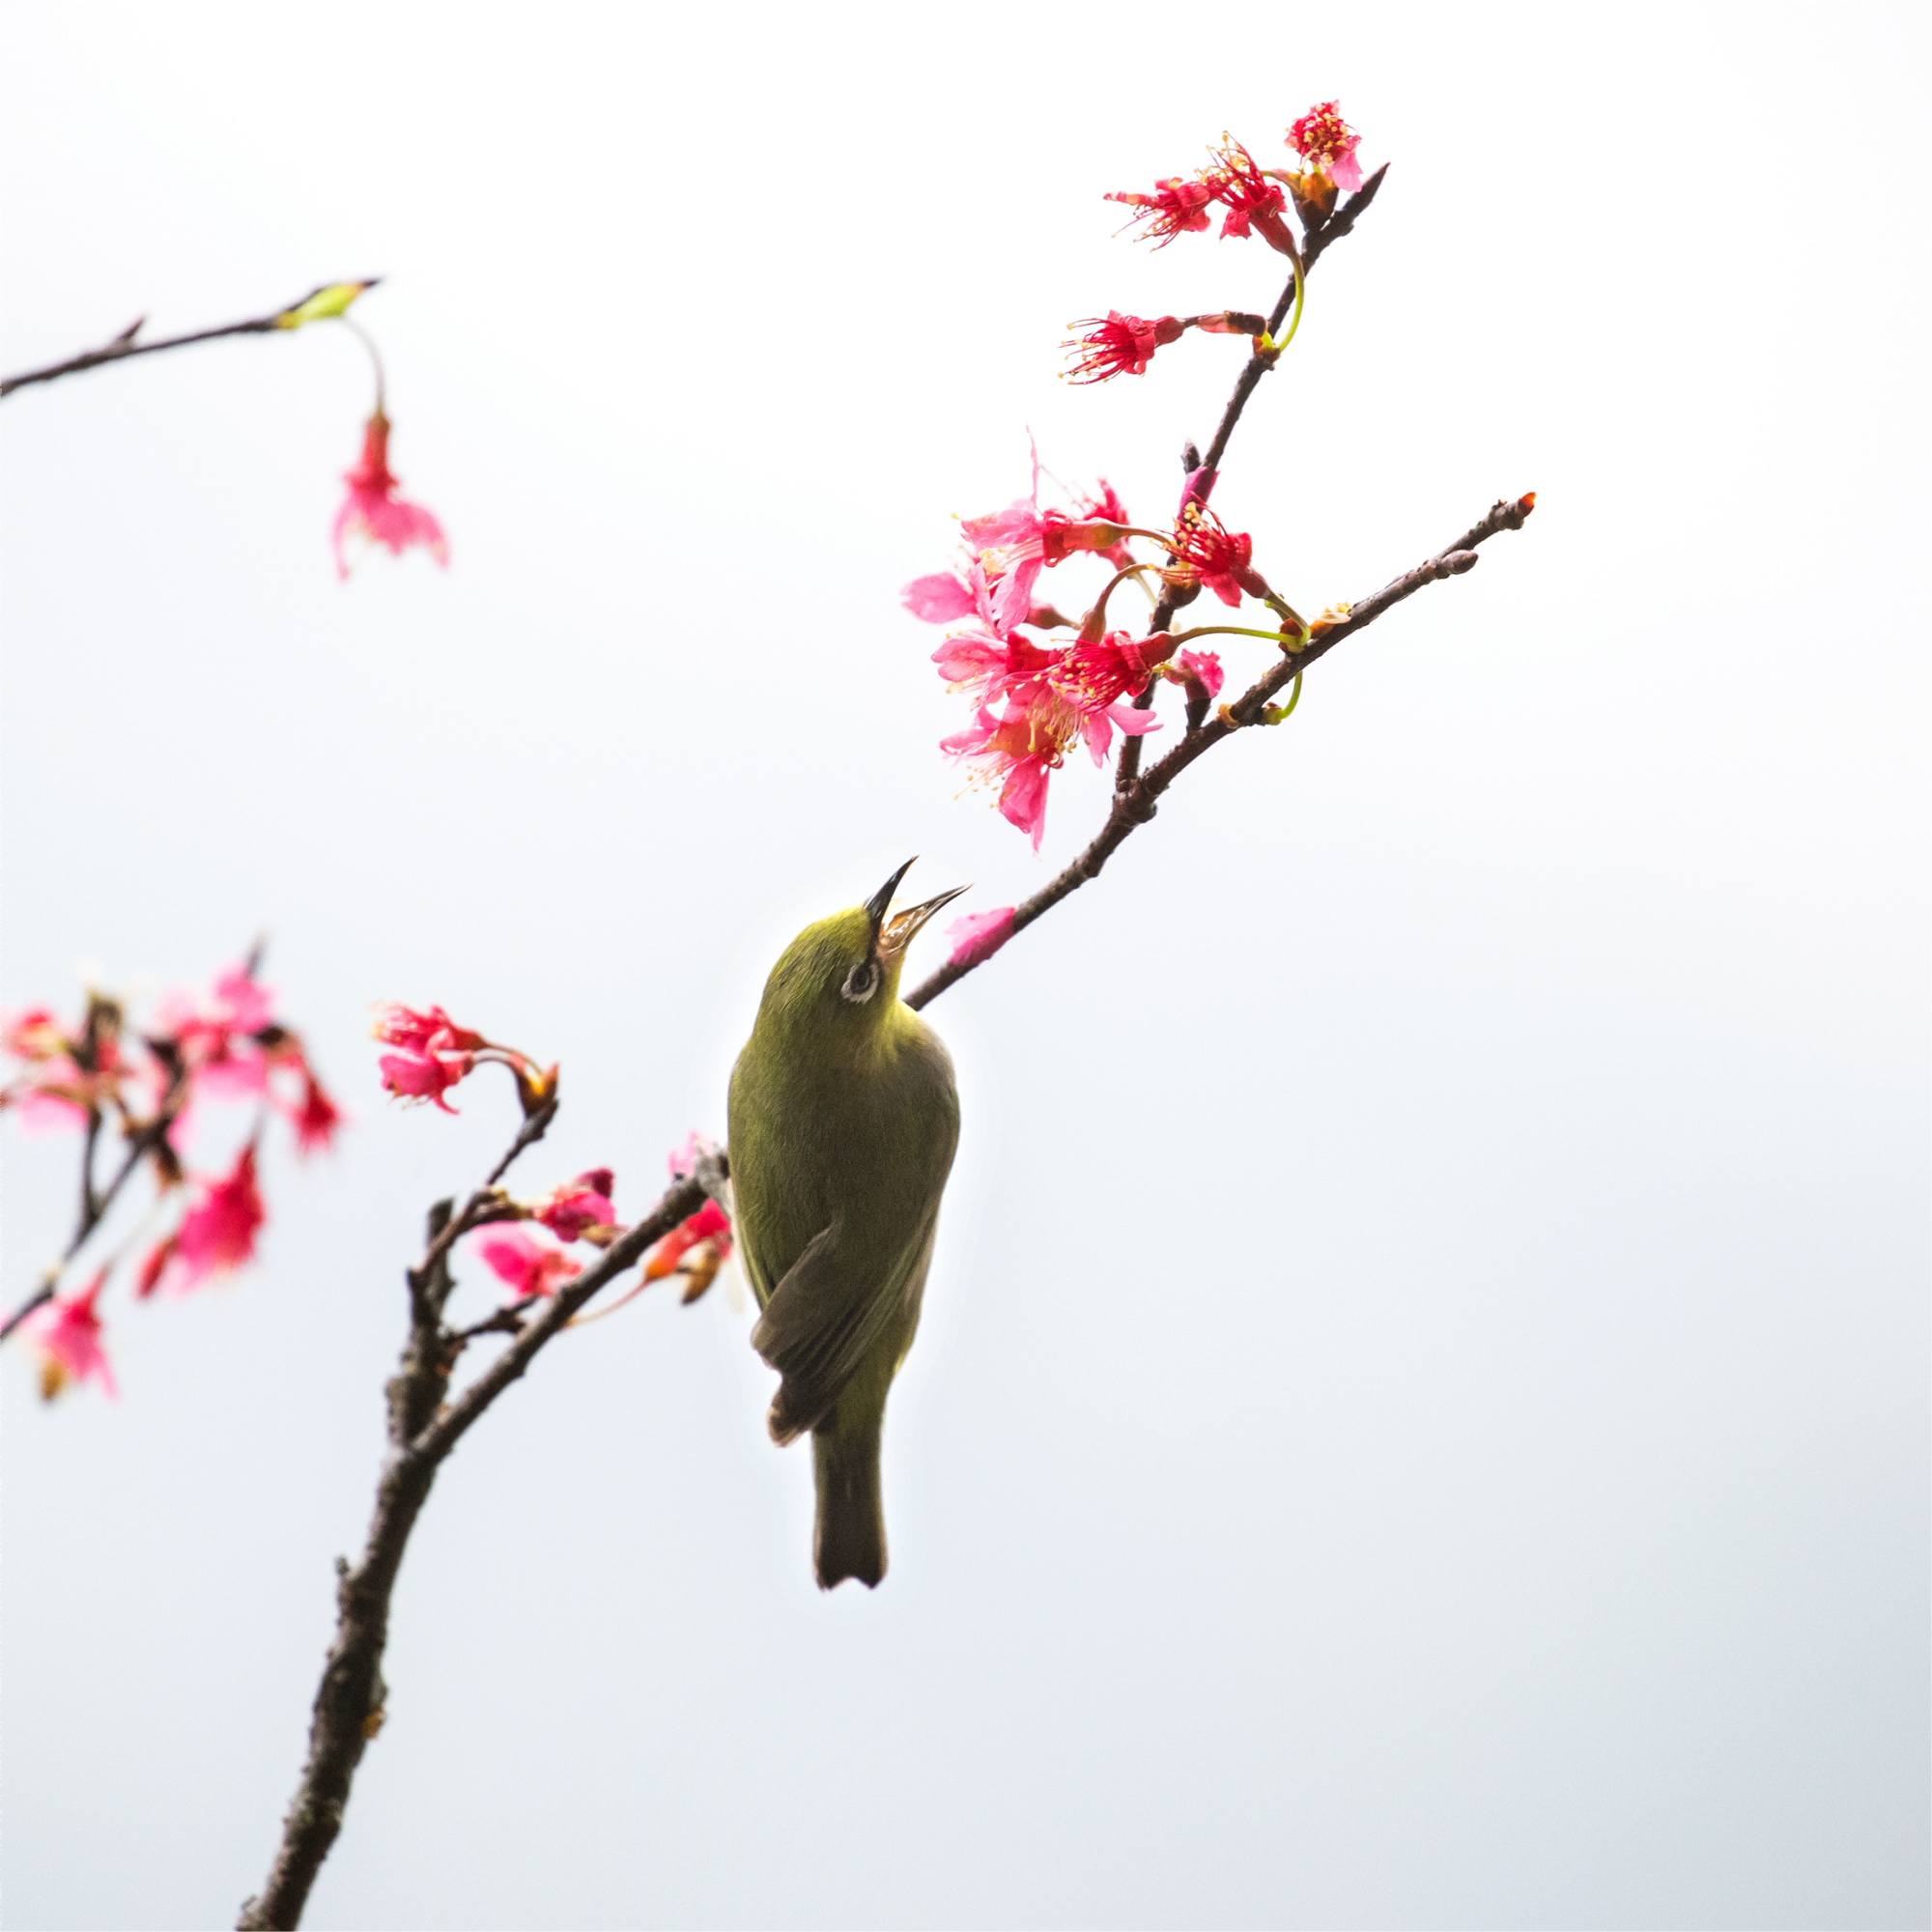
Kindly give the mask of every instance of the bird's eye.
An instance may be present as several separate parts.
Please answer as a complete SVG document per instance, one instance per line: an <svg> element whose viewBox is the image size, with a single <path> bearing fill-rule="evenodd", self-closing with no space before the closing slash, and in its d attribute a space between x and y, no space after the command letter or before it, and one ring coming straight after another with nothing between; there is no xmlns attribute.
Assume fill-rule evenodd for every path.
<svg viewBox="0 0 1932 1932"><path fill-rule="evenodd" d="M854 1004L863 1004L869 1000L877 990L880 979L880 969L876 961L868 958L854 966L846 977L839 989L842 999Z"/></svg>

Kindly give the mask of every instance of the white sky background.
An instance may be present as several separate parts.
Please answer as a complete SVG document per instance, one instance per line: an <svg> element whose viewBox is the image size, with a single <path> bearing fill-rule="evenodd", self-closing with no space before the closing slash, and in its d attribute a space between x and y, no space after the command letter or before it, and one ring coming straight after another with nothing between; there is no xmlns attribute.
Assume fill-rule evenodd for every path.
<svg viewBox="0 0 1932 1932"><path fill-rule="evenodd" d="M396 1596L388 1713L310 1911L314 1926L936 1925L1909 1926L1927 1914L1923 642L1910 428L1921 425L1918 10L716 10L11 8L1 78L5 366L259 312L337 275L388 276L358 311L388 357L396 470L451 532L453 567L376 556L339 585L325 536L371 396L362 352L341 329L215 345L24 393L5 405L5 995L71 1004L77 956L152 984L203 979L266 930L271 980L358 1122L337 1156L298 1167L275 1142L263 1265L185 1305L106 1305L123 1399L37 1404L25 1351L5 1360L5 1918L15 1926L223 1924L262 1877L300 1758L339 1552L359 1546L421 1210L478 1173L510 1129L508 1093L478 1083L458 1122L381 1103L367 1003L427 1000L564 1066L563 1120L521 1173L533 1190L606 1159L637 1212L689 1126L724 1130L724 1077L782 943L920 851L914 884L1010 903L1073 854L1103 809L1098 774L1061 775L1040 861L933 750L962 721L896 588L949 559L952 524L1022 489L1029 425L1060 476L1110 475L1146 517L1172 510L1183 436L1208 437L1242 347L1189 337L1140 381L1074 390L1054 378L1069 317L1268 304L1280 267L1259 242L1130 244L1100 193L1191 167L1225 127L1274 159L1288 120L1332 93L1393 172L1374 213L1320 265L1304 332L1243 423L1216 500L1303 610L1369 592L1526 488L1537 516L1319 667L1293 724L1217 752L1093 886L930 1011L958 1060L966 1128L920 1341L894 1399L886 1456L893 1573L877 1595L811 1586L809 1457L771 1448L744 1313L658 1295L550 1350L445 1468ZM4 1294L23 1295L71 1213L72 1144L6 1131Z"/></svg>

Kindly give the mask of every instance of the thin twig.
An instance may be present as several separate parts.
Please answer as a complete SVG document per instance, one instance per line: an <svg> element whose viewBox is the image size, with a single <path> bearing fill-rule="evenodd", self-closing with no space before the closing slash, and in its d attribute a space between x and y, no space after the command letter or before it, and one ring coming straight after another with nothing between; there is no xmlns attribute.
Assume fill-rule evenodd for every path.
<svg viewBox="0 0 1932 1932"><path fill-rule="evenodd" d="M107 344L61 361L0 380L0 399L25 386L43 384L96 367L225 337L288 331L290 325L285 319L303 304L298 300L261 317L144 343L135 340L145 317ZM377 278L364 278L363 287L373 287Z"/></svg>
<svg viewBox="0 0 1932 1932"><path fill-rule="evenodd" d="M53 1299L65 1269L111 1209L120 1193L143 1160L158 1146L172 1125L186 1093L187 1082L182 1069L176 1068L158 1112L130 1136L128 1153L103 1192L90 1185L96 1132L90 1130L84 1157L83 1198L75 1228L58 1262L48 1269L39 1288L0 1322L0 1342L6 1341L31 1314Z"/></svg>
<svg viewBox="0 0 1932 1932"><path fill-rule="evenodd" d="M1052 881L1014 911L1013 932L1021 931L1096 874L1127 837L1154 816L1158 799L1194 761L1236 731L1259 722L1267 701L1312 664L1429 582L1463 573L1476 563L1475 547L1502 530L1520 529L1528 514L1527 499L1502 500L1446 549L1353 607L1347 618L1331 623L1301 651L1288 654L1235 703L1187 730L1181 739L1123 794L1117 794L1103 828L1084 851ZM982 962L947 962L905 997L905 1005L920 1009Z"/></svg>

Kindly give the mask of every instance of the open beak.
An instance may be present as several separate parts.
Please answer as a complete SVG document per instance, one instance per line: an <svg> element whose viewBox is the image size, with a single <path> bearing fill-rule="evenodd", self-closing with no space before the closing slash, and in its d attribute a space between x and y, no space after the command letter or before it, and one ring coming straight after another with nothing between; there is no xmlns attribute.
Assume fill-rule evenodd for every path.
<svg viewBox="0 0 1932 1932"><path fill-rule="evenodd" d="M971 888L956 888L887 917L892 895L914 861L908 860L866 905L866 909L873 926L876 952L881 958L889 962L902 956L916 935L939 911Z"/></svg>

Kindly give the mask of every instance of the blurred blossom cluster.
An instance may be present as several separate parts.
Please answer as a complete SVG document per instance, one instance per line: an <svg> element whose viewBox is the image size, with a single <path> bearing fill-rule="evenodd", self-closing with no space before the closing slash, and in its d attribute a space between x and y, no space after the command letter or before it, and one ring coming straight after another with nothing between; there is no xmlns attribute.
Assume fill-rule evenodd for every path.
<svg viewBox="0 0 1932 1932"><path fill-rule="evenodd" d="M99 1300L118 1266L137 1255L131 1273L137 1297L186 1293L250 1261L267 1215L257 1174L258 1151L270 1121L285 1121L301 1154L330 1146L343 1117L312 1067L299 1036L276 1016L275 996L247 961L222 972L208 990L167 992L139 1029L130 1026L123 1000L91 990L79 1018L70 1024L46 1007L14 1012L0 1025L0 1048L15 1065L0 1097L29 1130L74 1130L84 1135L81 1218L70 1255L79 1252L125 1191L145 1172L152 1190L146 1211L74 1293L60 1294L56 1270L50 1296L28 1317L27 1329L42 1353L42 1389L50 1399L71 1381L98 1380L112 1392L112 1375L102 1344ZM225 1105L248 1109L242 1141L226 1168L190 1172L188 1149L209 1107ZM111 1176L103 1184L94 1167L103 1142L120 1152Z"/></svg>
<svg viewBox="0 0 1932 1932"><path fill-rule="evenodd" d="M626 1231L614 1210L614 1171L604 1167L588 1170L538 1199L522 1202L499 1190L482 1214L489 1224L471 1234L469 1250L512 1291L508 1307L554 1294L558 1287L582 1273L582 1264L567 1251L576 1243L605 1250ZM455 1022L439 1005L421 1010L397 1003L381 1003L373 1031L379 1041L395 1049L378 1062L383 1086L405 1104L428 1100L446 1113L456 1112L444 1095L482 1065L499 1065L511 1074L527 1122L546 1116L556 1104L559 1070ZM731 1222L715 1201L708 1201L651 1249L637 1288L602 1312L613 1312L652 1282L676 1274L686 1280L683 1301L696 1301L710 1286L732 1250ZM687 1179L717 1148L695 1131L668 1162L672 1181Z"/></svg>

